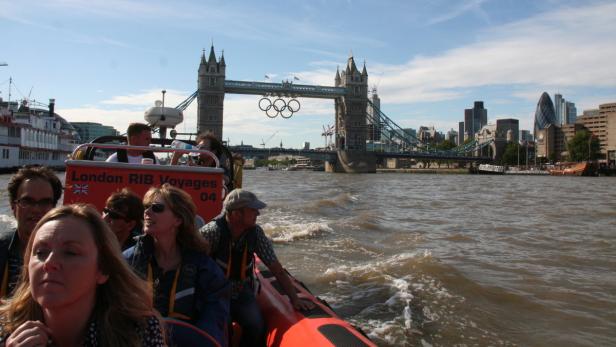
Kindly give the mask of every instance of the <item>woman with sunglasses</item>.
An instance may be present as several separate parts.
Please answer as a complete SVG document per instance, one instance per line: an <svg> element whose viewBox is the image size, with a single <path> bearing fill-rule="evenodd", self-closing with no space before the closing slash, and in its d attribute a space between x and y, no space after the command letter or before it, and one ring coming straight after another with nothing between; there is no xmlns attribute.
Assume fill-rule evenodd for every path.
<svg viewBox="0 0 616 347"><path fill-rule="evenodd" d="M105 207L103 210L103 218L118 239L121 247L122 251L134 246L136 237L142 234L143 218L143 205L141 199L134 193L125 187L123 190L115 192L107 199Z"/></svg>
<svg viewBox="0 0 616 347"><path fill-rule="evenodd" d="M68 205L51 210L36 225L26 247L22 274L13 298L4 301L0 309L0 345L8 346L165 346L159 315L152 306L152 293L146 282L136 276L123 259L115 237L95 209L86 205Z"/></svg>
<svg viewBox="0 0 616 347"><path fill-rule="evenodd" d="M144 235L137 238L135 246L124 252L125 257L134 270L149 283L154 292L154 306L164 317L175 318L189 323L204 331L214 338L221 345L226 345L226 329L229 318L229 285L219 267L207 254L208 244L197 231L194 223L196 208L190 196L182 190L165 183L159 188L153 187L144 196Z"/></svg>

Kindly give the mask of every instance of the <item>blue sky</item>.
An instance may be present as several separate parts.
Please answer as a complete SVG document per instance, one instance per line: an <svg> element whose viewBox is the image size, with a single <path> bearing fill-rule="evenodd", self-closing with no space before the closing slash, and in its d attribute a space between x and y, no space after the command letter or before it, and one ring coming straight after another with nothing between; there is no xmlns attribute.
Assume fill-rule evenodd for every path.
<svg viewBox="0 0 616 347"><path fill-rule="evenodd" d="M464 108L471 108L474 100L484 100L489 123L501 118L518 118L523 129L531 129L536 104L543 90L552 95L558 92L578 106L578 113L606 102L616 102L616 1L438 0L396 1L174 1L70 0L56 1L0 0L0 61L9 65L0 68L0 96L8 99L8 78L12 77L18 90L13 89L12 99L29 95L40 102L55 97L58 113L70 121L92 121L114 126L122 131L130 121L142 121L144 110L158 100L162 89L167 89L166 104L176 105L196 90L198 62L203 49L208 50L213 41L217 55L224 51L228 80L264 81L266 73L276 82L296 75L302 84L333 85L336 67L344 67L351 53L360 67L366 61L370 87L376 87L381 98L381 109L403 127L433 126L445 132L462 120ZM276 132L269 145L282 143L287 147L298 147L307 140L313 147L323 145L322 126L334 123L333 100L301 99L302 110L289 120L268 118L257 108L258 96L227 95L225 99L224 138L237 145L240 141L256 146ZM181 131L194 131L196 127L196 101L185 113L185 122L177 127Z"/></svg>

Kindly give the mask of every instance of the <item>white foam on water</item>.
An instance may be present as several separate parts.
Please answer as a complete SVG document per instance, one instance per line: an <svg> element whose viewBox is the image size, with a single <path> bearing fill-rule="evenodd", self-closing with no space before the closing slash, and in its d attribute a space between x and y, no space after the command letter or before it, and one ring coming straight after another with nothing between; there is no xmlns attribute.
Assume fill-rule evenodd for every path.
<svg viewBox="0 0 616 347"><path fill-rule="evenodd" d="M0 227L2 230L16 228L17 224L16 220L12 216L8 215L0 214Z"/></svg>
<svg viewBox="0 0 616 347"><path fill-rule="evenodd" d="M356 265L349 265L343 264L327 268L324 274L326 276L338 277L347 279L372 273L377 273L381 274L388 269L417 257L417 253L413 252L407 252L392 256L383 260L373 260L369 262Z"/></svg>
<svg viewBox="0 0 616 347"><path fill-rule="evenodd" d="M282 225L277 226L272 236L272 240L275 242L284 242L286 243L294 241L298 239L304 239L319 235L323 233L333 233L333 229L326 223L316 222L310 223ZM269 225L265 226L269 228Z"/></svg>

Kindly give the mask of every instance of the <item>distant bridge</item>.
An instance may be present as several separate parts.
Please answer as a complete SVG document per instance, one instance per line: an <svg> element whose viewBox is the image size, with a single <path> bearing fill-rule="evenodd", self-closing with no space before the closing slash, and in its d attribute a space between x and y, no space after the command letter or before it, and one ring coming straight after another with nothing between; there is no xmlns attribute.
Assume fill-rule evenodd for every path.
<svg viewBox="0 0 616 347"><path fill-rule="evenodd" d="M265 158L270 156L285 155L303 156L315 160L321 160L333 162L337 160L337 150L315 150L295 149L275 147L271 148L259 148L248 146L230 146L229 149L235 153L240 153L246 158L250 158L254 157ZM403 158L425 160L450 160L464 162L488 162L492 161L492 157L485 157L469 156L447 151L436 151L432 152L422 151L398 152L383 152L375 151L376 158Z"/></svg>

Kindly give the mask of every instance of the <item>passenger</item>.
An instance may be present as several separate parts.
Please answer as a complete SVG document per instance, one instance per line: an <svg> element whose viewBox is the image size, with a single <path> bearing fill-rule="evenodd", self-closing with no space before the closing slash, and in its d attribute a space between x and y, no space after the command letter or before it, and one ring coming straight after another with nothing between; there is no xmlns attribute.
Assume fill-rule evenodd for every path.
<svg viewBox="0 0 616 347"><path fill-rule="evenodd" d="M9 195L10 205L17 223L17 229L0 231L0 299L11 295L20 276L23 264L23 254L31 233L35 226L44 215L56 205L62 194L62 185L56 174L49 168L41 166L31 166L20 169L10 180L7 187Z"/></svg>
<svg viewBox="0 0 616 347"><path fill-rule="evenodd" d="M228 191L233 189L231 161L230 154L228 150L224 146L216 137L213 133L208 132L206 133L201 133L197 135L196 142L197 143L196 148L202 150L207 150L215 154L219 161L221 167L224 171L223 179ZM207 167L214 167L217 165L211 156L204 153L196 157L194 161L189 157L188 162L189 165L195 165ZM174 153L171 162L172 165L176 165L179 161L181 154L179 153Z"/></svg>
<svg viewBox="0 0 616 347"><path fill-rule="evenodd" d="M103 210L103 218L117 237L123 251L135 245L135 238L142 234L143 222L143 214L144 210L142 202L139 196L138 196L127 188L125 188L120 191L115 192L107 199L105 208Z"/></svg>
<svg viewBox="0 0 616 347"><path fill-rule="evenodd" d="M154 292L154 305L164 317L176 318L187 322L208 333L222 345L226 345L226 328L229 321L229 285L220 269L207 254L208 244L195 229L195 214L196 208L190 196L182 190L165 183L159 188L151 188L144 197L144 236L138 237L136 245L124 252L125 257L136 272L150 283Z"/></svg>
<svg viewBox="0 0 616 347"><path fill-rule="evenodd" d="M0 306L0 334L4 346L165 346L163 333L158 315L152 306L152 295L146 283L133 273L122 257L115 237L95 209L86 205L66 205L53 210L44 216L35 228L26 248L22 277L13 297Z"/></svg>
<svg viewBox="0 0 616 347"><path fill-rule="evenodd" d="M314 303L299 299L291 281L276 256L271 242L265 235L261 227L255 223L260 209L265 208L266 204L258 199L253 193L240 189L234 189L225 199L223 205L223 213L205 226L199 230L205 238L209 241L211 249L211 255L221 267L231 282L231 311L232 319L240 324L242 331L241 346L264 346L265 328L265 323L256 301L254 291L254 252L263 262L272 272L290 299L291 304L297 310L314 308Z"/></svg>
<svg viewBox="0 0 616 347"><path fill-rule="evenodd" d="M142 146L146 147L150 145L152 137L151 133L151 129L147 124L139 123L131 123L127 130L127 144L131 146ZM108 157L106 161L109 162L120 162L141 164L143 158L148 158L153 160L153 163L157 163L157 159L151 151L130 150L118 149L117 152Z"/></svg>

